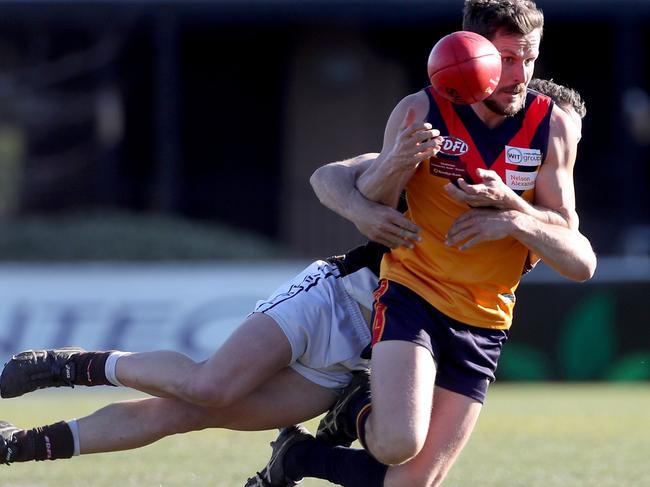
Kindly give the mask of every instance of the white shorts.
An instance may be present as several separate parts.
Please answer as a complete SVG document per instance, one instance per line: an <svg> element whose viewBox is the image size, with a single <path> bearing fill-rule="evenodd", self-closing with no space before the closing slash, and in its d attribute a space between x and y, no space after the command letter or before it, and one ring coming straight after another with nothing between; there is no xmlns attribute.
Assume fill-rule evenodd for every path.
<svg viewBox="0 0 650 487"><path fill-rule="evenodd" d="M310 265L298 275L278 288L268 299L257 303L254 312L264 313L273 318L283 331L291 344L292 352L290 367L309 380L324 387L338 389L346 386L352 376L351 371L367 368L370 362L360 357L361 352L370 344L371 338L369 327L359 306L372 302L372 293L377 285L377 278L367 267L342 278L336 265L320 260Z"/></svg>

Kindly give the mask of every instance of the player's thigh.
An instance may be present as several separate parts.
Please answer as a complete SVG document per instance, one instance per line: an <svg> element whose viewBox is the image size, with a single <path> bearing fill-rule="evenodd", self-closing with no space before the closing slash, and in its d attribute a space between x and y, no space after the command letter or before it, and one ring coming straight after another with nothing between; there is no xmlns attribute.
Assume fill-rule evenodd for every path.
<svg viewBox="0 0 650 487"><path fill-rule="evenodd" d="M206 361L201 364L193 381L206 390L208 396L218 395L224 404L228 404L250 392L289 364L292 353L290 343L282 330L272 318L262 313L253 313L239 326L219 349ZM214 388L214 394L209 393Z"/></svg>
<svg viewBox="0 0 650 487"><path fill-rule="evenodd" d="M284 368L247 395L226 408L212 409L212 426L245 431L262 430L282 427L308 420L325 412L335 401L340 393L340 389L332 389L317 384L305 378L291 368Z"/></svg>
<svg viewBox="0 0 650 487"><path fill-rule="evenodd" d="M424 443L428 432L435 376L435 365L430 351L419 345L410 342L393 340L378 343L373 347L371 380L372 396L372 411L367 428L367 440L370 450L381 460L386 462L394 455L408 458L416 454Z"/></svg>
<svg viewBox="0 0 650 487"><path fill-rule="evenodd" d="M471 435L482 408L482 404L471 398L436 386L434 394L433 406L431 412L430 425L425 445L418 455L405 464L389 468L384 485L384 487L402 487L411 486L434 487L440 485Z"/></svg>

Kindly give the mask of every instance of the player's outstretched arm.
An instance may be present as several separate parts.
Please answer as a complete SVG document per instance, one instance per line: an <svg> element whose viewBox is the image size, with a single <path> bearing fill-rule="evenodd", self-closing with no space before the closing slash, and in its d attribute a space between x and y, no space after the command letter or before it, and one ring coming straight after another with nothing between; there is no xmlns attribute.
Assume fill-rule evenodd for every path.
<svg viewBox="0 0 650 487"><path fill-rule="evenodd" d="M389 206L371 201L364 197L358 190L356 186L356 180L371 164L377 157L379 153L369 153L341 161L331 163L323 166L316 170L310 178L310 182L315 193L322 204L353 223L361 233L371 240L395 249L401 246L412 247L414 240L418 240L419 228L399 211Z"/></svg>

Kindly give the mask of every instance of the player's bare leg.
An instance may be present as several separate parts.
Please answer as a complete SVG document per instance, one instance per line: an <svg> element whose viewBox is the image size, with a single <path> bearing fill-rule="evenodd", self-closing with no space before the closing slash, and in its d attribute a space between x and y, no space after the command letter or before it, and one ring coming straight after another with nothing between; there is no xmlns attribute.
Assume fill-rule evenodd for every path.
<svg viewBox="0 0 650 487"><path fill-rule="evenodd" d="M365 446L380 462L391 465L403 463L418 454L424 446L428 431L436 369L431 353L424 347L406 341L388 341L377 343L373 349L371 382L372 398L372 409L365 424Z"/></svg>
<svg viewBox="0 0 650 487"><path fill-rule="evenodd" d="M263 383L277 372L289 364L291 357L291 347L286 337L274 320L265 314L253 313L245 321L206 362L196 363L183 354L167 351L131 354L120 358L115 368L117 380L125 386L156 395L176 397L196 404L210 406L225 406L233 403Z"/></svg>
<svg viewBox="0 0 650 487"><path fill-rule="evenodd" d="M417 485L436 487L440 485L471 435L482 407L480 403L468 397L436 386L434 394L433 405L431 413L429 432L424 446L418 455L403 465L393 466L388 469L384 483L384 487L393 487Z"/></svg>
<svg viewBox="0 0 650 487"><path fill-rule="evenodd" d="M2 372L2 397L14 397L38 388L74 384L86 385L115 383L162 397L176 397L196 404L216 407L231 404L251 391L289 363L291 358L291 347L285 335L273 319L261 313L253 313L244 322L208 360L198 363L178 352L162 351L128 354L124 355L75 351L56 351L56 358L52 356L52 351L46 356L43 352L18 354L22 360L12 359ZM59 379L68 373L71 364L73 376L72 380ZM70 362L65 361L69 355Z"/></svg>
<svg viewBox="0 0 650 487"><path fill-rule="evenodd" d="M271 429L289 425L317 416L329 408L336 398L337 392L309 381L291 369L285 368L254 391L230 406L222 408L211 408L194 405L174 398L150 398L113 403L87 416L76 421L78 454L86 454L133 449L147 445L169 435L211 428L223 428L247 431ZM35 451L25 451L25 443L31 448L31 437L28 441L23 435L37 433L35 429L28 432L24 430L12 431L11 435L19 434L23 440L13 442L14 455L9 461L26 461L34 459ZM58 456L59 446L48 439L51 456L46 459L67 458L72 455L71 443L74 438L72 432L68 429L67 445L63 450L66 455ZM0 453L7 452L5 448L0 443ZM57 428L62 429L61 423L57 423ZM36 451L39 444L36 436Z"/></svg>

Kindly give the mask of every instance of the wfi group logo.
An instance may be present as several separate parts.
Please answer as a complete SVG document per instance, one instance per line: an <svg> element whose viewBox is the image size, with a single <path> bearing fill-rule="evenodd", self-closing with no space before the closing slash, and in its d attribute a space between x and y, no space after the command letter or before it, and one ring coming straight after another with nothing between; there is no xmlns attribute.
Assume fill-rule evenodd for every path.
<svg viewBox="0 0 650 487"><path fill-rule="evenodd" d="M505 154L506 162L512 164L522 166L539 166L542 161L542 155L540 149L523 148L505 145Z"/></svg>

